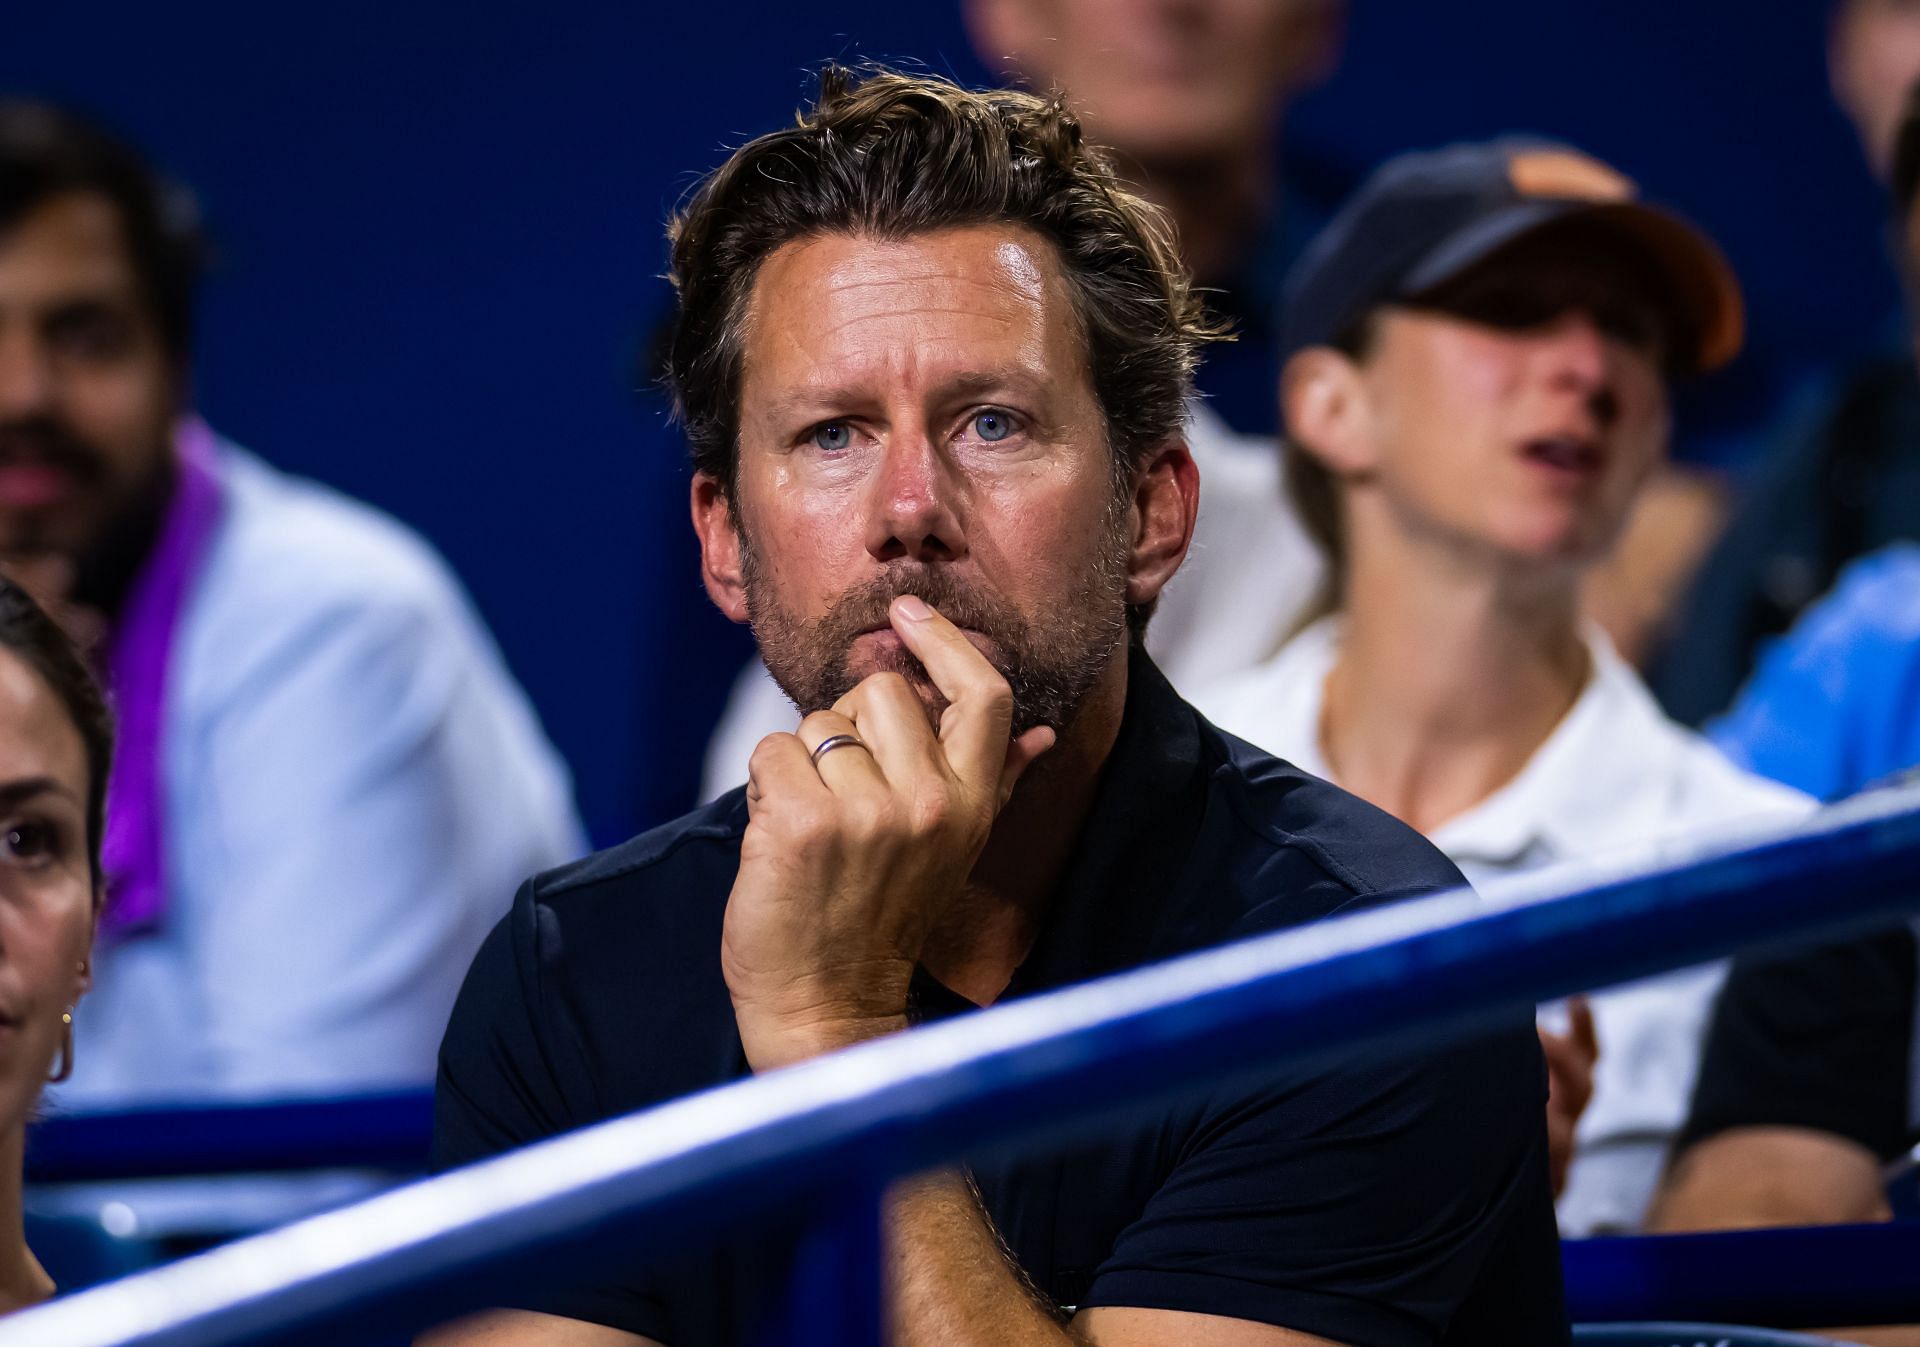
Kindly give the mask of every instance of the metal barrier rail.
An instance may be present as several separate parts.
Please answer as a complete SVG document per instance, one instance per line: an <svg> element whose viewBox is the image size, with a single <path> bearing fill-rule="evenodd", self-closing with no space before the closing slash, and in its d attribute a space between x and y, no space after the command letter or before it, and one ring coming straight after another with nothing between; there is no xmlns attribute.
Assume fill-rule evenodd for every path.
<svg viewBox="0 0 1920 1347"><path fill-rule="evenodd" d="M432 1117L432 1091L419 1090L347 1097L50 1115L30 1127L25 1158L26 1181L41 1183L334 1168L361 1168L416 1172L425 1169Z"/></svg>
<svg viewBox="0 0 1920 1347"><path fill-rule="evenodd" d="M792 1343L878 1344L878 1199L886 1181L972 1152L1111 1116L1149 1098L1382 1040L1468 1029L1489 1014L1791 938L1868 926L1920 909L1920 786L1857 798L1763 841L1703 843L1672 868L1623 869L1583 891L1561 892L1543 875L1405 903L1252 940L962 1017L589 1128L12 1317L0 1324L0 1343L44 1347L224 1347L234 1343L347 1341L349 1332L408 1332L490 1303L562 1266L578 1277L654 1249L683 1252L752 1222L806 1217L815 1232L802 1246L792 1303L809 1311L776 1340Z"/></svg>
<svg viewBox="0 0 1920 1347"><path fill-rule="evenodd" d="M1563 1243L1569 1310L1576 1322L1660 1319L1759 1323L1782 1328L1811 1328L1920 1321L1920 1222L1591 1239Z"/></svg>

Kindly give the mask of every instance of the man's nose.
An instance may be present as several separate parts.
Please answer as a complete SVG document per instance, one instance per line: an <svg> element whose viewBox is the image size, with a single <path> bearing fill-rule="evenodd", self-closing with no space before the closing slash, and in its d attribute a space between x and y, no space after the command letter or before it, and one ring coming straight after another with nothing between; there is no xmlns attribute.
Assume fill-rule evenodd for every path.
<svg viewBox="0 0 1920 1347"><path fill-rule="evenodd" d="M1609 338L1590 313L1575 310L1556 320L1543 336L1542 353L1552 385L1580 396L1603 427L1611 424L1619 414L1619 398L1614 384L1616 369Z"/></svg>
<svg viewBox="0 0 1920 1347"><path fill-rule="evenodd" d="M12 420L46 411L52 400L54 373L44 345L29 334L15 330L10 332L0 324L0 419Z"/></svg>
<svg viewBox="0 0 1920 1347"><path fill-rule="evenodd" d="M961 519L961 488L953 464L930 435L917 431L890 435L878 459L868 525L867 550L878 561L908 560L925 562L956 559L967 551Z"/></svg>

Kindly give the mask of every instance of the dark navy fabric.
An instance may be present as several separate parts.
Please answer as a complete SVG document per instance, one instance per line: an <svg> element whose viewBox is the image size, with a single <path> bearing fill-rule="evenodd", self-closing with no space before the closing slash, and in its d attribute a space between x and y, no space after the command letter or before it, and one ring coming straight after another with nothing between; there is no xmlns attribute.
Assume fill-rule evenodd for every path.
<svg viewBox="0 0 1920 1347"><path fill-rule="evenodd" d="M1358 1347L1544 1345L1568 1340L1545 1155L1543 1066L1531 1021L1521 1016L1466 1042L1268 1074L1030 1154L971 1165L987 1210L1027 1277L1057 1305L1179 1309L1278 1324ZM746 1069L716 953L747 814L738 791L677 822L529 882L475 961L443 1044L436 1107L435 1166L444 1169L745 1075ZM1375 903L1455 887L1458 872L1420 836L1383 813L1214 729L1178 697L1144 656L1134 657L1123 730L1105 770L1071 870L1007 999ZM558 1288L526 1307L614 1326L679 1347L742 1341L767 1293L777 1231L752 1244L672 1268L637 1267L613 1284ZM923 1018L973 1009L922 972L916 1000Z"/></svg>
<svg viewBox="0 0 1920 1347"><path fill-rule="evenodd" d="M1898 542L1920 540L1920 381L1904 330L1897 353L1856 370L1808 416L1799 417L1753 472L1725 531L1710 551L1670 627L1672 635L1649 671L1649 683L1669 715L1687 724L1699 724L1726 711L1773 639L1787 632L1858 558Z"/></svg>
<svg viewBox="0 0 1920 1347"><path fill-rule="evenodd" d="M1783 1126L1808 1128L1848 1138L1889 1162L1920 1142L1920 1117L1916 1117L1916 947L1914 930L1904 926L1838 942L1736 959L1717 1002L1690 1115L1678 1148L1740 1126Z"/></svg>

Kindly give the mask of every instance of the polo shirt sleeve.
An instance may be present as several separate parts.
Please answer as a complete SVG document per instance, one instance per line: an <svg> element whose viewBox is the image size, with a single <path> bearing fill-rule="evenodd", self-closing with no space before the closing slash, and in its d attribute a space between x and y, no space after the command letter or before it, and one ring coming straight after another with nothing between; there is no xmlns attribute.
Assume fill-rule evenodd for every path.
<svg viewBox="0 0 1920 1347"><path fill-rule="evenodd" d="M1371 1055L1215 1101L1205 1106L1165 1181L1097 1273L1087 1304L1201 1312L1281 1326L1356 1347L1425 1347L1445 1341L1499 1347L1544 1322L1564 1321L1549 1187L1545 1178L1544 1067L1531 1024L1411 1054ZM1528 1270L1504 1290L1515 1326L1465 1322L1461 1309L1488 1263Z"/></svg>
<svg viewBox="0 0 1920 1347"><path fill-rule="evenodd" d="M1690 1117L1679 1143L1682 1147L1734 1128L1746 1126L1794 1126L1826 1132L1852 1140L1887 1161L1911 1145L1910 1099L1915 1005L1916 950L1912 932L1904 927L1844 942L1736 960L1716 1007Z"/></svg>
<svg viewBox="0 0 1920 1347"><path fill-rule="evenodd" d="M534 880L521 888L510 913L486 939L465 980L442 1043L435 1092L431 1168L437 1172L476 1162L572 1129L593 1115L588 1104L592 1084L564 1011L544 1004L541 931L553 915L537 901ZM627 1275L618 1283L508 1288L498 1307L530 1310L610 1326L664 1343L673 1343L664 1302L645 1281Z"/></svg>

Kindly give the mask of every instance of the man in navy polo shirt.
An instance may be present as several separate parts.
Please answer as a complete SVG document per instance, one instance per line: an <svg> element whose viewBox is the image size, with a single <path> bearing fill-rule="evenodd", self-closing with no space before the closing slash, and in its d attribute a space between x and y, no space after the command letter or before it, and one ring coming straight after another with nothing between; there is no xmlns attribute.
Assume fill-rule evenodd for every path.
<svg viewBox="0 0 1920 1347"><path fill-rule="evenodd" d="M746 789L612 851L530 881L475 963L442 1047L436 1164L452 1165L933 1019L1374 903L1456 886L1459 874L1420 837L1377 810L1219 733L1178 698L1139 648L1139 635L1190 541L1200 484L1180 432L1196 347L1209 336L1159 214L1121 184L1057 102L880 72L857 84L830 70L811 114L740 149L703 183L672 232L680 310L670 363L696 466L691 502L708 592L729 616L753 623L766 663L806 719L760 743ZM1567 1340L1546 1168L1543 1064L1523 1015L1471 1041L1265 1074L1052 1151L916 1179L889 1194L887 1252L893 1339L913 1344L1534 1345ZM771 1283L773 1232L742 1231L743 1246L543 1293L443 1332L440 1343L724 1343L751 1337Z"/></svg>

